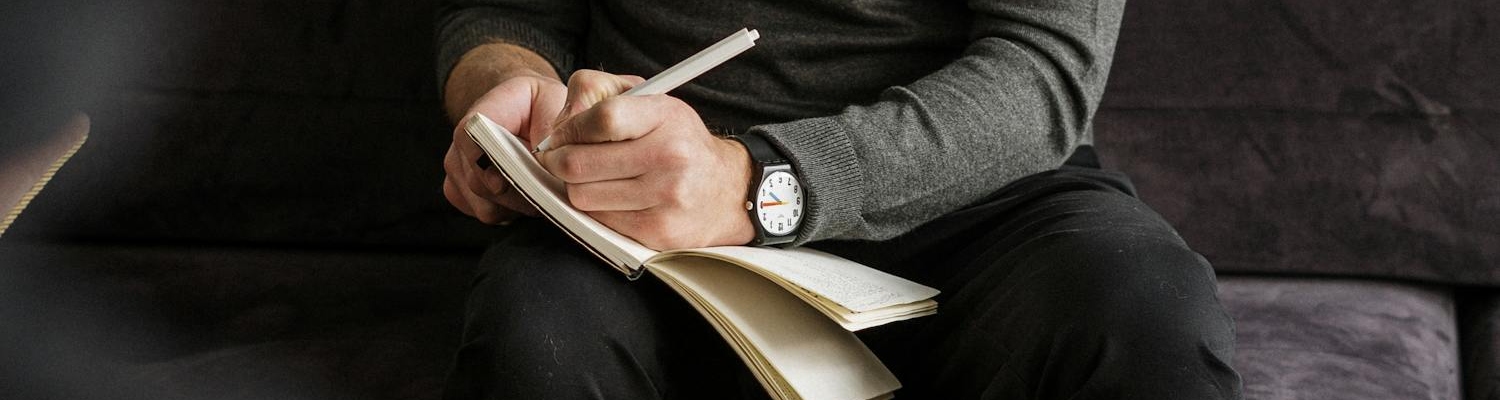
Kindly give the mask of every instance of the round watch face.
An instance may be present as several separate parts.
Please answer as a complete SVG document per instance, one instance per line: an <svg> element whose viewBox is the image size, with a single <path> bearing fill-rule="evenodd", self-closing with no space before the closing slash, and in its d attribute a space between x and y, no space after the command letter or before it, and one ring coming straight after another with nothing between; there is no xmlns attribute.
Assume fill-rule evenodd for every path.
<svg viewBox="0 0 1500 400"><path fill-rule="evenodd" d="M803 211L803 198L798 181L794 175L786 171L775 171L763 179L757 192L756 212L758 222L768 234L779 236L787 235L795 230L800 222Z"/></svg>

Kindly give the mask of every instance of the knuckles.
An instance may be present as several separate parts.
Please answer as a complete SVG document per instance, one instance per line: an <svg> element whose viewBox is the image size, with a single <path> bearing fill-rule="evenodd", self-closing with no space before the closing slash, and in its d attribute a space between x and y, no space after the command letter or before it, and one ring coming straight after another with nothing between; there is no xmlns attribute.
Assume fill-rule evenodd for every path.
<svg viewBox="0 0 1500 400"><path fill-rule="evenodd" d="M586 69L579 69L570 75L568 80L567 87L577 90L578 93L595 93L608 90L609 86L610 78L608 74L601 71Z"/></svg>
<svg viewBox="0 0 1500 400"><path fill-rule="evenodd" d="M692 145L688 142L679 140L669 140L661 143L653 154L654 158L652 162L667 168L676 169L690 164L695 158L695 152Z"/></svg>
<svg viewBox="0 0 1500 400"><path fill-rule="evenodd" d="M662 96L665 102L664 106L672 115L691 114L695 114L695 111L685 102L677 97L667 96Z"/></svg>
<svg viewBox="0 0 1500 400"><path fill-rule="evenodd" d="M585 69L581 69L574 72L570 77L567 84L570 102L581 108L587 108L597 101L614 95L621 87L620 78L606 72Z"/></svg>
<svg viewBox="0 0 1500 400"><path fill-rule="evenodd" d="M666 206L670 209L681 209L690 204L691 192L689 185L686 181L680 179L676 179L663 184L657 191L658 204Z"/></svg>
<svg viewBox="0 0 1500 400"><path fill-rule="evenodd" d="M593 128L600 132L608 133L613 132L622 128L621 123L629 116L623 115L624 111L620 102L613 98L602 101L594 106L591 111L594 115L592 121Z"/></svg>
<svg viewBox="0 0 1500 400"><path fill-rule="evenodd" d="M571 152L559 150L555 157L555 171L550 171L556 176L566 182L576 182L588 174L589 167L584 159L580 157L573 156Z"/></svg>
<svg viewBox="0 0 1500 400"><path fill-rule="evenodd" d="M450 176L458 176L462 170L458 164L460 156L455 152L450 149L450 150L445 157L443 163L443 168L446 174Z"/></svg>
<svg viewBox="0 0 1500 400"><path fill-rule="evenodd" d="M703 125L697 113L692 107L682 100L675 97L662 95L664 96L655 96L661 101L660 106L664 118L674 119L678 119L689 125Z"/></svg>

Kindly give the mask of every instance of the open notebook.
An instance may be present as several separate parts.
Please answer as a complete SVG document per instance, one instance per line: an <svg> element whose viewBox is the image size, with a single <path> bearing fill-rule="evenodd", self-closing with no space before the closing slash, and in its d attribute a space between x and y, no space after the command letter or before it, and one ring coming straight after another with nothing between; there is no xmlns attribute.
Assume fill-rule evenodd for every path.
<svg viewBox="0 0 1500 400"><path fill-rule="evenodd" d="M652 250L592 219L566 202L563 183L542 168L519 138L481 114L468 120L466 131L479 144L514 187L546 217L606 263L634 279L648 271L669 285L697 309L732 346L772 397L779 399L868 399L889 397L901 385L888 370L851 331L936 313L936 290L827 253L809 249L780 249L753 247L714 247L660 252Z"/></svg>

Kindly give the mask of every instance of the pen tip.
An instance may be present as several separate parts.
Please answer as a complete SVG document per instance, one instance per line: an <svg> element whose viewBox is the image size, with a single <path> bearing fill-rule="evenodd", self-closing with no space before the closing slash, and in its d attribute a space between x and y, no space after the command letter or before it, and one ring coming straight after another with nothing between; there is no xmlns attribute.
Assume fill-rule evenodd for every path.
<svg viewBox="0 0 1500 400"><path fill-rule="evenodd" d="M531 152L533 154L548 150L551 136L547 137L543 138Z"/></svg>
<svg viewBox="0 0 1500 400"><path fill-rule="evenodd" d="M752 41L754 40L759 39L760 36L757 29L751 29L748 31L749 37Z"/></svg>

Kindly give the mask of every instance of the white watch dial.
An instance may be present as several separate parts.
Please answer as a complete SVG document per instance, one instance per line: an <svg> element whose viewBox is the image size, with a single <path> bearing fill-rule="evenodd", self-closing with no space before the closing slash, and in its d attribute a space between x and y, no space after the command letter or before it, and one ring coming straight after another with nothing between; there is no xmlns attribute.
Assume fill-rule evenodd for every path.
<svg viewBox="0 0 1500 400"><path fill-rule="evenodd" d="M757 200L755 208L758 221L764 230L771 235L782 236L793 232L802 218L803 210L803 195L796 177L787 171L775 171L762 180L758 190Z"/></svg>

